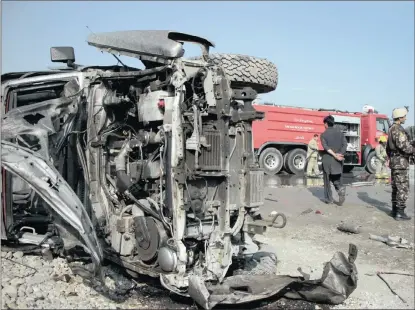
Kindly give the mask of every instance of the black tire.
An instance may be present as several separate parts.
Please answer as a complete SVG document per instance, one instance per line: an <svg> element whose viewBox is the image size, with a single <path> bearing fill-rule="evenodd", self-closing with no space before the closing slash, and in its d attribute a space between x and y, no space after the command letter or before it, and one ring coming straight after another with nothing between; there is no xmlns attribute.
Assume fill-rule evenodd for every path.
<svg viewBox="0 0 415 310"><path fill-rule="evenodd" d="M231 87L236 88L251 87L258 93L267 93L275 90L278 83L278 69L274 64L266 59L243 55L233 54L210 54L209 58L213 63L222 67L225 73L231 82Z"/></svg>
<svg viewBox="0 0 415 310"><path fill-rule="evenodd" d="M305 150L298 148L289 151L285 159L286 159L285 166L288 172L297 175L303 175L305 171L306 164L307 158L307 154Z"/></svg>
<svg viewBox="0 0 415 310"><path fill-rule="evenodd" d="M283 165L283 157L281 153L278 149L270 147L262 151L259 157L259 161L260 167L264 169L265 174L270 175L274 175L278 173L281 169Z"/></svg>
<svg viewBox="0 0 415 310"><path fill-rule="evenodd" d="M373 151L371 151L367 157L366 162L365 168L368 173L373 174L376 172L376 167L374 162L375 152Z"/></svg>
<svg viewBox="0 0 415 310"><path fill-rule="evenodd" d="M354 168L354 166L350 165L347 165L343 166L343 171L344 173L348 173L352 172L352 171Z"/></svg>
<svg viewBox="0 0 415 310"><path fill-rule="evenodd" d="M288 170L287 165L287 158L288 152L285 152L283 156L283 168L285 172L290 173Z"/></svg>

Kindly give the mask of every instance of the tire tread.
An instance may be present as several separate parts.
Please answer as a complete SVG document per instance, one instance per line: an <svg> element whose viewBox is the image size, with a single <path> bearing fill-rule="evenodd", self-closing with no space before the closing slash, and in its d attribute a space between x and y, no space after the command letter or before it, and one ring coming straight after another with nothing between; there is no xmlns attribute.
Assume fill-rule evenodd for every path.
<svg viewBox="0 0 415 310"><path fill-rule="evenodd" d="M225 73L231 82L231 86L236 87L251 87L258 93L267 93L275 90L277 86L279 74L276 65L266 59L243 55L235 54L210 54L209 58L214 64L222 67Z"/></svg>

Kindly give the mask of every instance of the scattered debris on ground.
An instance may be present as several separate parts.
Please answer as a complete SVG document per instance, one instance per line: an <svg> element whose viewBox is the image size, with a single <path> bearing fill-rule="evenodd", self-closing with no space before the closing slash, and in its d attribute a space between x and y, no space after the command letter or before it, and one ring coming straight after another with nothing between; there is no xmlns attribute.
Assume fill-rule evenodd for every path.
<svg viewBox="0 0 415 310"><path fill-rule="evenodd" d="M302 275L302 277L296 276L273 274L269 272L265 274L255 272L255 267L245 269L236 275L227 277L221 284L205 284L204 282L198 281L197 277L189 276L189 294L195 301L205 309L210 309L218 305L244 304L276 296L283 296L290 299L307 301L319 304L326 304L335 305L340 304L346 300L349 296L356 289L358 280L357 276L358 272L355 263L358 252L356 245L350 243L348 256L341 252L336 252L330 261L325 263L321 278L311 280L309 275L303 272L301 268L297 269ZM252 257L260 263L262 258L267 258L266 256L256 255ZM198 290L193 291L193 287Z"/></svg>
<svg viewBox="0 0 415 310"><path fill-rule="evenodd" d="M300 213L302 214L299 215L303 215L308 214L314 211L312 210L314 209L309 208L304 211Z"/></svg>
<svg viewBox="0 0 415 310"><path fill-rule="evenodd" d="M372 187L364 187L365 196L360 195L361 190L351 187L347 192L346 202L341 207L321 202L324 197L324 189L318 186L311 188L298 187L286 188L267 188L265 194L279 200L278 210L287 215L288 223L285 230L269 230L266 237L268 242L278 245L279 274L295 274L299 265L315 279L319 277L322 266L318 266L323 256L328 260L332 252L338 249L339 244L355 243L360 249L358 264L359 276L357 289L341 304L329 307L333 309L414 309L414 278L408 276L392 275L383 275L390 285L407 303L392 293L382 280L376 276L367 276L366 273L374 273L380 270L384 271L401 270L407 273L414 273L414 251L394 248L368 238L370 233L381 236L400 236L414 243L414 221L397 222L390 216L391 204L391 195L390 188L383 185L376 185ZM342 222L359 226L360 233L356 234L338 231L338 227ZM414 192L412 188L408 198L407 213L414 218ZM264 215L274 209L276 205L269 204L268 200L263 208ZM300 213L312 208L313 212L304 215ZM324 215L317 216L315 210L320 210Z"/></svg>
<svg viewBox="0 0 415 310"><path fill-rule="evenodd" d="M151 289L148 284L141 283L125 276L117 266L111 265L104 266L105 286L99 284L99 282L88 281L73 273L73 265L82 265L81 261L68 264L64 258L56 258L52 260L45 260L42 256L26 255L21 251L14 252L1 252L2 262L2 308L97 308L146 308L150 306L157 309L164 308L174 309L176 304L168 296L168 292L162 288L151 288L158 291L154 296L159 299L160 307L153 303L143 301L142 298L149 298L153 294L146 294L144 289ZM273 303L277 309L283 303L290 305L290 303L303 303L308 310L312 304L320 304L319 308L325 308L324 304L337 304L343 302L357 288L357 270L354 262L358 252L354 245L350 244L348 258L341 252L336 252L331 261L326 263L322 277L316 280L311 280L309 275L298 269L302 277L294 276L274 276L280 283L273 283L273 277L265 290L272 296L274 291L286 286L290 286L290 291L285 293L287 300ZM218 291L213 290L209 300L212 306L221 301L226 297L229 302L236 298L245 298L243 293L234 292L225 296ZM260 289L254 282L247 280L245 275L233 276L239 284L245 280L247 285L252 285L254 291ZM189 309L185 302L180 309ZM165 296L164 301L160 302L160 294ZM259 276L250 276L254 278Z"/></svg>
<svg viewBox="0 0 415 310"><path fill-rule="evenodd" d="M133 302L126 302L131 295L133 289L139 289L136 283L126 277L115 266L104 266L106 285L110 290L105 291L104 287L97 285L93 286L86 283L79 275L74 275L66 260L62 258L56 258L51 261L46 260L40 256L28 255L23 255L23 252L1 252L2 282L2 309L10 308L15 309L33 308L56 309L71 309L105 308L109 309L134 307L139 308L149 308L149 304L138 299Z"/></svg>
<svg viewBox="0 0 415 310"><path fill-rule="evenodd" d="M342 222L342 223L338 225L337 229L340 231L348 233L356 234L360 234L361 231L360 226L352 223Z"/></svg>
<svg viewBox="0 0 415 310"><path fill-rule="evenodd" d="M362 202L355 190L349 190L347 203L341 208L318 203L320 198L307 189L267 189L271 199L263 209L265 215L275 209L274 196L280 203L278 210L284 212L288 219L287 230L283 230L270 228L270 233L258 241L268 242L278 244L279 274L301 274L305 280L307 271L313 280L319 278L324 256L329 260L333 250L338 249L338 245L353 241L362 249L357 266L359 272L358 287L342 304L331 306L284 298L276 300L262 300L249 308L257 310L274 309L369 309L390 308L413 309L414 276L412 251L397 250L393 247L409 248L413 239L413 222L397 223L388 216L389 212L390 190L379 187L367 188L368 197L376 198L369 209L362 207ZM104 267L107 282L113 295L105 293L100 287L87 285L78 275L74 275L64 259L58 258L48 261L39 256L26 255L22 252L2 252L2 308L54 308L59 309L78 308L125 309L129 308L152 309L180 309L195 310L199 308L192 301L170 294L160 286L158 279L148 281L134 280L124 274L117 266L109 265ZM336 232L341 224L354 225L361 224L364 229L359 226L360 234ZM244 305L222 305L218 309L227 309L248 308ZM413 192L408 201L408 211L413 214ZM313 216L317 210L328 216ZM398 237L392 237L388 239L389 235L404 236L408 240ZM375 233L374 237L369 239L369 231ZM375 240L389 245L382 245ZM303 267L299 272L298 265Z"/></svg>
<svg viewBox="0 0 415 310"><path fill-rule="evenodd" d="M412 249L413 250L415 248L414 243L411 242L411 243L407 240L403 238L396 236L380 236L372 234L370 234L369 239L377 241L382 242L386 244L391 247L398 248Z"/></svg>

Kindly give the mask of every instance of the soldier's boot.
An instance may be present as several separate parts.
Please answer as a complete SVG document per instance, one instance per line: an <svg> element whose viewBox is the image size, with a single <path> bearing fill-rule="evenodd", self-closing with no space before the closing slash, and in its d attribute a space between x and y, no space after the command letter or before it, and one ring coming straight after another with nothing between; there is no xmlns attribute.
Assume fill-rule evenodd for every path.
<svg viewBox="0 0 415 310"><path fill-rule="evenodd" d="M395 218L397 214L398 208L397 210L397 205L396 203L392 203L392 207L391 216Z"/></svg>
<svg viewBox="0 0 415 310"><path fill-rule="evenodd" d="M376 174L375 177L377 179L382 179L382 175L380 174Z"/></svg>
<svg viewBox="0 0 415 310"><path fill-rule="evenodd" d="M400 206L397 210L394 216L394 219L398 221L404 221L411 220L411 216L410 218L405 212L405 206Z"/></svg>

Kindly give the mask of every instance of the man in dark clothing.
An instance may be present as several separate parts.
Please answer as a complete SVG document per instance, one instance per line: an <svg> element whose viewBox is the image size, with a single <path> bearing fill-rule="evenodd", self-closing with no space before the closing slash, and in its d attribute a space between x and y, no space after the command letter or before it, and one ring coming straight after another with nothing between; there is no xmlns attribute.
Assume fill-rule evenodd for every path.
<svg viewBox="0 0 415 310"><path fill-rule="evenodd" d="M330 115L325 117L323 121L326 129L321 136L321 142L324 149L322 158L324 186L325 202L328 204L333 203L331 184L332 182L339 196L339 205L343 204L345 200L345 188L342 182L343 165L344 155L347 149L347 141L344 135L340 130L341 129L334 128L334 117Z"/></svg>
<svg viewBox="0 0 415 310"><path fill-rule="evenodd" d="M386 150L387 154L390 159L391 178L392 196L392 215L395 220L410 220L411 218L405 213L406 203L409 192L409 178L408 174L409 166L409 160L411 155L415 155L415 147L410 143L408 134L401 125L406 121L407 109L405 108L398 108L393 110L392 116L394 120L394 124L389 128L388 139Z"/></svg>

